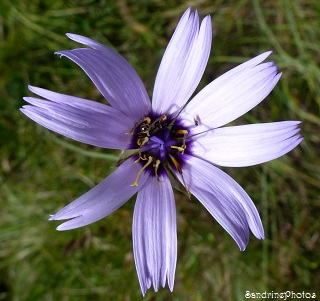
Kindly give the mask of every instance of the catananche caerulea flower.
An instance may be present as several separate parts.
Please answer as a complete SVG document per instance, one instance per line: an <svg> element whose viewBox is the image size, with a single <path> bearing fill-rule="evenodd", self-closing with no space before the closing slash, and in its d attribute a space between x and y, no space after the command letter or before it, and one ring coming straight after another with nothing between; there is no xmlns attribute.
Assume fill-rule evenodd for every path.
<svg viewBox="0 0 320 301"><path fill-rule="evenodd" d="M27 104L21 109L23 113L36 122L53 131L78 141L105 148L127 150L119 162L116 170L95 187L52 216L50 220L68 220L59 226L57 230L69 230L87 225L103 218L116 210L137 193L137 197L133 217L133 246L135 263L143 296L152 284L156 291L168 281L169 289L173 290L177 253L176 212L174 196L169 176L181 182L187 195L193 194L232 237L243 251L249 240L249 228L258 239L264 239L264 230L258 213L250 197L232 178L216 167L216 165L237 167L254 165L274 159L287 153L301 142L297 121L290 121L222 127L247 112L261 102L272 90L281 76L273 62L262 63L272 52L264 53L236 67L210 83L189 101L202 76L209 57L212 37L210 16L206 16L200 24L198 13L188 9L183 15L165 52L157 74L151 103L141 80L129 63L115 51L86 37L67 33L68 38L90 47L57 52L78 64L88 75L110 105L106 105L82 98L60 94L36 87L29 86L30 91L43 98L26 97Z"/></svg>

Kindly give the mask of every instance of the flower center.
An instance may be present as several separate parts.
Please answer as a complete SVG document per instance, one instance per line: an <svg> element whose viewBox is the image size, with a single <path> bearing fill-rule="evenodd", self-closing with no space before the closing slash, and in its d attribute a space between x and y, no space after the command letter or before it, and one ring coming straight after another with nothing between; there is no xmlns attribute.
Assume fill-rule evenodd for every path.
<svg viewBox="0 0 320 301"><path fill-rule="evenodd" d="M182 175L183 155L190 152L191 140L189 130L182 123L179 117L173 117L165 114L161 115L151 114L149 116L145 117L138 122L128 134L132 134L132 145L131 147L138 150L135 155L137 159L134 161L140 163L142 167L137 176L135 181L131 186L138 186L138 181L140 176L143 171L147 171L151 175L156 177L159 182L161 182L161 175L165 173L165 169L174 169Z"/></svg>

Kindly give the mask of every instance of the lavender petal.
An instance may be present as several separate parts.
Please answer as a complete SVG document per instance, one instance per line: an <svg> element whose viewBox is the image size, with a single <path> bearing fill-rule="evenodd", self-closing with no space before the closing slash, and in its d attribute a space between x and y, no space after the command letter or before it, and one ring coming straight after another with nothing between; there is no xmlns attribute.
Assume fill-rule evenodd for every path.
<svg viewBox="0 0 320 301"><path fill-rule="evenodd" d="M68 105L72 107L86 111L87 110L95 112L105 113L109 113L110 111L110 106L109 106L105 104L94 101L73 96L63 94L55 92L42 88L29 85L28 87L31 92L43 98L51 101L56 103Z"/></svg>
<svg viewBox="0 0 320 301"><path fill-rule="evenodd" d="M58 220L71 219L57 227L57 230L68 230L81 227L97 221L112 213L120 207L134 195L138 190L142 188L147 178L146 174L142 173L139 179L139 186L130 186L134 181L141 167L139 164L135 163L132 159L129 159L122 164L111 174L99 184L52 216L51 216L50 220Z"/></svg>
<svg viewBox="0 0 320 301"><path fill-rule="evenodd" d="M124 134L132 128L134 124L121 112L109 106L97 103L92 101L66 95L60 94L36 87L31 87L32 91L50 99L51 101L30 97L23 98L32 105L26 105L20 110L31 119L43 126L51 130L74 140L93 145L106 148L121 149L126 149L130 142L131 136Z"/></svg>
<svg viewBox="0 0 320 301"><path fill-rule="evenodd" d="M90 39L74 34L68 34L69 38L94 48L95 49L84 48L80 48L72 50L67 50L56 52L62 56L66 56L80 66L87 74L91 79L101 93L112 106L120 111L134 122L140 119L150 111L151 105L148 95L140 78L132 66L119 54L110 48L107 47Z"/></svg>
<svg viewBox="0 0 320 301"><path fill-rule="evenodd" d="M264 239L264 232L260 217L255 206L250 198L240 185L235 182L231 177L211 164L200 159L185 154L185 160L183 168L183 174L184 180L188 189L204 206L225 230L229 233L239 246L240 250L244 250L249 241L249 228L258 239ZM183 182L180 174L176 173L182 184Z"/></svg>
<svg viewBox="0 0 320 301"><path fill-rule="evenodd" d="M199 125L194 131L198 133L210 129L217 128L230 122L241 116L250 110L262 101L272 90L280 78L282 73L278 73L278 69L273 62L259 64L272 52L266 52L229 71L212 82L200 91L189 103L181 114L181 118L185 121L186 125L190 126L194 125L194 115L199 119Z"/></svg>
<svg viewBox="0 0 320 301"><path fill-rule="evenodd" d="M249 166L266 162L277 158L287 153L297 146L303 139L299 133L299 121L285 121L281 122L244 125L219 128L201 135L196 136L193 147L194 154L198 157L217 165L235 167Z"/></svg>
<svg viewBox="0 0 320 301"><path fill-rule="evenodd" d="M197 11L192 12L189 8L182 17L168 45L163 57L156 77L153 95L152 106L153 110L160 113L172 113L182 107L188 100L198 85L202 76L207 63L210 52L212 37L211 20L210 16L206 16L199 27L199 17Z"/></svg>
<svg viewBox="0 0 320 301"><path fill-rule="evenodd" d="M164 287L167 279L170 290L173 291L177 252L176 211L174 197L171 185L168 178L164 177L163 182L158 183L156 177L150 177L138 194L133 217L133 243L134 257L142 294L145 295L147 289L153 284L154 290L158 291L159 282Z"/></svg>

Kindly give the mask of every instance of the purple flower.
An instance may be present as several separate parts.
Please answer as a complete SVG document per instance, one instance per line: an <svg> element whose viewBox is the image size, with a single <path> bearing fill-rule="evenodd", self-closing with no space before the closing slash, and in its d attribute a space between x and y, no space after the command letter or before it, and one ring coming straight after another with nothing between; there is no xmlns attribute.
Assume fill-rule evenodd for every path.
<svg viewBox="0 0 320 301"><path fill-rule="evenodd" d="M257 210L249 196L233 179L216 167L216 165L238 167L259 164L282 156L298 145L303 139L299 133L299 121L287 121L261 124L221 127L244 114L261 102L272 90L281 76L273 62L262 63L272 52L266 52L240 65L221 76L206 86L187 103L200 81L209 57L212 37L210 16L206 16L199 25L199 15L188 8L182 17L165 52L156 76L152 104L139 76L127 61L113 50L88 38L73 34L67 34L68 38L90 47L61 51L57 53L72 60L84 70L111 106L89 100L61 94L30 86L29 90L43 98L24 97L32 105L26 105L21 109L23 113L36 122L47 128L72 139L99 147L126 150L118 163L118 168L98 185L52 216L50 220L68 220L59 226L57 230L68 230L84 226L97 221L112 213L137 193L137 198L133 215L133 245L134 257L142 294L153 284L155 292L160 284L164 287L167 280L169 288L173 291L177 252L176 211L173 191L169 177L174 178L182 184L187 195L193 194L239 245L240 250L244 250L249 240L249 228L258 239L264 239L264 230Z"/></svg>

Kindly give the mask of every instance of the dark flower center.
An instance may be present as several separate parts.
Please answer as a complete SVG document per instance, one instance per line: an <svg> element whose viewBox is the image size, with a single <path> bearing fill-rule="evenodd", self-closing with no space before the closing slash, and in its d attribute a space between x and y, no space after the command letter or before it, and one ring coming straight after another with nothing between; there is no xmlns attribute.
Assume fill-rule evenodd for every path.
<svg viewBox="0 0 320 301"><path fill-rule="evenodd" d="M132 134L132 144L130 148L139 150L135 153L136 162L141 163L141 169L135 181L132 185L137 186L140 175L143 171L149 172L151 176L155 176L161 183L161 175L165 173L165 169L173 169L182 175L182 168L184 161L184 153L190 153L192 140L190 137L190 131L187 127L183 126L182 122L179 117L174 117L165 114L161 115L151 113L150 115L141 119L128 134Z"/></svg>

